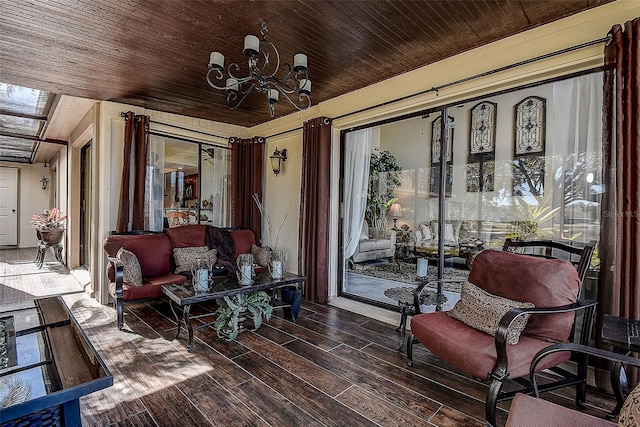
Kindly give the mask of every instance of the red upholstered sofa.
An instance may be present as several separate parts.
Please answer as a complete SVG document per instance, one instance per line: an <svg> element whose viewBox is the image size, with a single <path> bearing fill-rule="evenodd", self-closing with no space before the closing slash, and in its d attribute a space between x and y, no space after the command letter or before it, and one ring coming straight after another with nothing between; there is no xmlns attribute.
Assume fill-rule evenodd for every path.
<svg viewBox="0 0 640 427"><path fill-rule="evenodd" d="M114 299L117 315L117 325L118 329L123 329L123 303L129 301L156 298L162 295L162 285L187 282L185 276L173 273L174 267L173 248L206 246L206 238L209 226L192 224L169 229L164 233L146 233L114 234L105 238L103 248L110 261L107 271L107 275L109 282L109 292ZM124 283L122 266L117 266L116 255L121 247L135 254L141 267L143 282L143 286L128 286ZM234 249L233 260L241 253L251 253L251 248L255 243L255 234L250 230L242 229L240 230L227 230L233 240Z"/></svg>

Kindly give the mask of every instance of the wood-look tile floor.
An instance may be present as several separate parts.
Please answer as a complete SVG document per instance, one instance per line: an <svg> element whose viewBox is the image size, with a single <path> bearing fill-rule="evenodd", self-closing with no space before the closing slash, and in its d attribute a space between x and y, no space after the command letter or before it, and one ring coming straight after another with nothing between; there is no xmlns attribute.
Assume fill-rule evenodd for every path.
<svg viewBox="0 0 640 427"><path fill-rule="evenodd" d="M483 426L486 384L470 379L444 364L420 346L416 346L414 367L408 368L402 355L397 352L399 335L391 325L334 307L304 302L297 323L284 320L279 312L257 331L241 333L236 341L229 343L219 339L212 327L196 331L193 352L186 352L186 333L174 340L176 326L167 301L163 299L124 306L127 331L118 331L115 325L115 311L78 292L62 296L114 376L114 386L81 398L82 421L84 426L286 426L396 426ZM610 397L590 390L588 412L602 418L613 405ZM544 395L544 398L573 408L572 388ZM505 423L509 402L500 404L499 426ZM46 276L41 285L52 287L55 277ZM198 311L205 313L213 307L201 307Z"/></svg>

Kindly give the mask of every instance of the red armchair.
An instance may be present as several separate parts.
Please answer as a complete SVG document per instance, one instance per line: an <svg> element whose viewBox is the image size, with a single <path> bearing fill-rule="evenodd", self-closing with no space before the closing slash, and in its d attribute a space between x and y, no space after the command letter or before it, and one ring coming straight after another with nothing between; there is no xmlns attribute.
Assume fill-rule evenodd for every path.
<svg viewBox="0 0 640 427"><path fill-rule="evenodd" d="M512 398L517 392L501 392L502 384L507 378L518 379L526 391L530 390L527 378L531 362L536 354L551 343L566 342L573 338L575 311L585 309L586 315L582 316L581 341L587 341L591 333L596 303L591 301L578 301L587 264L581 265L585 271L577 271L572 264L564 260L518 254L500 251L487 250L478 254L473 261L468 281L489 294L491 298L500 297L514 303L523 302L533 303L535 308L504 308L493 313L497 327L493 329L495 337L441 311L417 314L411 319L411 328L406 347L407 365L413 366L412 345L420 341L435 355L473 377L491 381L486 400L486 423L496 425L496 402ZM586 358L579 359L577 375L556 367L569 359L569 352L552 354L537 366L538 370L553 368L565 378L559 383L550 384L548 388L557 388L567 385L577 384L576 401L581 405L585 403L586 385ZM507 344L507 337L510 330L526 315L530 316L516 344ZM587 246L580 249L584 261L590 259L593 247ZM481 322L487 319L488 311L480 311ZM438 283L438 296L442 295L442 283ZM418 298L424 287L418 290L414 297ZM467 299L463 292L461 300Z"/></svg>

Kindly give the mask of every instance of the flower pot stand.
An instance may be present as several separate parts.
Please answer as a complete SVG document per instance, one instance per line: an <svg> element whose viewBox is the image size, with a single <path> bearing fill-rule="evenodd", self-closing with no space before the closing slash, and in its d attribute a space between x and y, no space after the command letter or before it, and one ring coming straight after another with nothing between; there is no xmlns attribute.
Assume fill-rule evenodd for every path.
<svg viewBox="0 0 640 427"><path fill-rule="evenodd" d="M37 231L37 235L39 240L37 247L37 253L35 261L37 267L41 268L44 262L46 252L48 248L52 248L53 253L57 261L66 266L63 257L62 253L63 247L61 243L62 237L64 230L62 230L59 238L49 238L45 233L41 231Z"/></svg>

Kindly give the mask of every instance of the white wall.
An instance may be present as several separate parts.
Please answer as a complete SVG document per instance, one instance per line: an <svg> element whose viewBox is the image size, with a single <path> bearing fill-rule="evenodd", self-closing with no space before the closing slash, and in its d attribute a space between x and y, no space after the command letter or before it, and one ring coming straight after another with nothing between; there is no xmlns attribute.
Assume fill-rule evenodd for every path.
<svg viewBox="0 0 640 427"><path fill-rule="evenodd" d="M38 242L34 229L30 227L30 220L33 215L40 213L45 209L59 206L51 206L52 194L51 180L49 186L46 190L42 191L40 180L44 177L51 179L50 171L48 167L45 168L43 163L27 164L18 164L10 162L0 162L0 167L14 168L18 170L18 223L17 227L18 239L18 248L25 248L36 247Z"/></svg>

